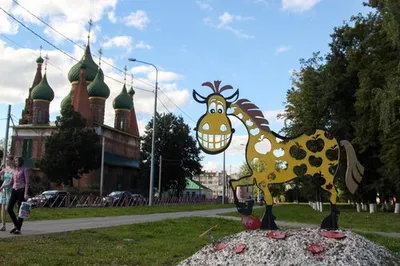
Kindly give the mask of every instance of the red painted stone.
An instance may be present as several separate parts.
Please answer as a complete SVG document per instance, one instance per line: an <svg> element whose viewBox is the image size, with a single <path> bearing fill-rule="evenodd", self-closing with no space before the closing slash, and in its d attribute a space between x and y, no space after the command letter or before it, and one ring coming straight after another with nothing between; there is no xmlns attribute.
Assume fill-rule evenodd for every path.
<svg viewBox="0 0 400 266"><path fill-rule="evenodd" d="M227 247L229 245L226 243L221 242L219 243L215 246L216 251L217 250L221 250Z"/></svg>
<svg viewBox="0 0 400 266"><path fill-rule="evenodd" d="M238 244L235 249L236 254L240 254L241 253L246 249L246 245L244 244Z"/></svg>
<svg viewBox="0 0 400 266"><path fill-rule="evenodd" d="M342 239L346 237L343 233L339 232L325 231L321 231L320 234L321 235L328 238L338 239Z"/></svg>
<svg viewBox="0 0 400 266"><path fill-rule="evenodd" d="M250 216L242 216L241 222L246 229L249 230L256 230L260 228L261 224L261 222L259 218L258 217Z"/></svg>
<svg viewBox="0 0 400 266"><path fill-rule="evenodd" d="M307 250L314 254L315 256L315 254L319 254L324 251L324 247L322 245L318 244L310 244L312 245L308 246Z"/></svg>
<svg viewBox="0 0 400 266"><path fill-rule="evenodd" d="M285 239L286 237L286 233L281 231L272 231L268 233L267 236L274 239Z"/></svg>

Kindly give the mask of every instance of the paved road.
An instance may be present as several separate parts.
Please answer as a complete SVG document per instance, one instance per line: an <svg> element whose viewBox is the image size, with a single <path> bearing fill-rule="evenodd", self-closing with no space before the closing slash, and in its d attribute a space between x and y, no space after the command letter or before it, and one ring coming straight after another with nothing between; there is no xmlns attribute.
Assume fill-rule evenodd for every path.
<svg viewBox="0 0 400 266"><path fill-rule="evenodd" d="M86 218L70 219L56 220L28 221L24 222L22 230L22 235L18 236L10 234L9 231L13 226L9 222L7 226L8 231L0 232L0 238L19 237L29 235L36 235L54 233L65 232L86 229L100 228L132 224L159 221L169 219L174 219L186 217L214 217L240 221L240 217L224 216L220 216L219 214L236 211L236 208L230 208L226 209L207 210L197 211L180 212L166 213L159 213L143 215L134 215L120 216L104 217ZM276 221L277 225L281 227L300 228L315 228L319 225L292 222ZM379 234L384 236L400 238L400 233L373 232L369 231L367 232L372 233Z"/></svg>
<svg viewBox="0 0 400 266"><path fill-rule="evenodd" d="M86 229L108 227L156 221L186 217L199 217L197 216L205 217L219 214L220 213L234 212L237 208L231 208L227 209L206 210L198 211L179 212L167 213L159 213L143 215L129 215L123 216L101 217L87 218L69 219L57 220L25 221L22 228L22 232L21 236L26 235L35 235L51 233L65 232ZM0 232L0 238L12 237L17 236L9 233L9 230L13 228L13 224L9 223L6 226L8 231Z"/></svg>

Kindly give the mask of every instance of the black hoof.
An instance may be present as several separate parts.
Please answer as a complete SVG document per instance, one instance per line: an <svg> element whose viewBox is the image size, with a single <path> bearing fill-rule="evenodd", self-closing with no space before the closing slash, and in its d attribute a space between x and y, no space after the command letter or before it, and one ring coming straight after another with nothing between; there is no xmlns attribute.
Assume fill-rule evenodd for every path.
<svg viewBox="0 0 400 266"><path fill-rule="evenodd" d="M340 212L336 207L335 205L331 205L331 211L330 215L325 218L322 222L321 225L321 229L332 230L337 230L338 228L338 216L340 213Z"/></svg>
<svg viewBox="0 0 400 266"><path fill-rule="evenodd" d="M239 213L241 213L243 215L250 216L252 213L253 206L254 204L254 200L250 200L245 203L240 203L242 202L235 201L235 204Z"/></svg>
<svg viewBox="0 0 400 266"><path fill-rule="evenodd" d="M272 206L268 205L266 205L266 211L263 217L261 224L260 229L265 230L278 230L278 228L274 220L276 219L274 215L272 213Z"/></svg>
<svg viewBox="0 0 400 266"><path fill-rule="evenodd" d="M332 230L337 230L338 228L338 215L334 213L332 213L324 219L321 224L321 229Z"/></svg>

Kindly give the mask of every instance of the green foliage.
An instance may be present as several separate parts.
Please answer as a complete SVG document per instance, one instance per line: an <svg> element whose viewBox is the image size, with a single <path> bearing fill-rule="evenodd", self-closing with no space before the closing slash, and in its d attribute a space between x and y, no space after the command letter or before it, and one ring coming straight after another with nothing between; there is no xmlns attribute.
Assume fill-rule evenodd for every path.
<svg viewBox="0 0 400 266"><path fill-rule="evenodd" d="M196 141L190 134L190 127L184 121L182 117L177 117L172 114L157 114L156 120L155 143L155 187L158 186L160 155L162 155L162 184L161 182L162 191L172 189L179 194L186 187L186 182L185 177L190 177L201 172L201 166L200 149L197 145ZM148 180L150 174L151 148L153 120L147 124L144 136L142 137L141 154L142 163L141 178Z"/></svg>
<svg viewBox="0 0 400 266"><path fill-rule="evenodd" d="M351 18L350 22L335 28L331 36L330 50L323 58L316 52L309 60L301 60L301 68L293 75L293 88L288 90L285 112L279 116L286 120L286 125L282 131L289 135L295 135L316 127L326 128L340 140L345 139L351 141L358 153L358 158L365 167L365 176L356 194L353 199L374 202L377 191L387 195L399 194L400 158L400 70L399 62L400 58L400 2L389 0L373 0L368 4L377 10L367 15L358 15ZM344 182L345 167L340 167L335 183L341 192L341 196L348 199L349 195ZM346 166L345 158L346 154L342 151L341 158L341 165Z"/></svg>
<svg viewBox="0 0 400 266"><path fill-rule="evenodd" d="M99 141L99 137L93 129L86 127L86 121L79 113L74 111L71 105L62 109L61 116L57 117L56 123L58 131L50 136L46 138L45 149L45 154L38 164L39 166L52 182L62 183L73 186L73 178L78 179L84 174L100 167L101 159L101 145Z"/></svg>

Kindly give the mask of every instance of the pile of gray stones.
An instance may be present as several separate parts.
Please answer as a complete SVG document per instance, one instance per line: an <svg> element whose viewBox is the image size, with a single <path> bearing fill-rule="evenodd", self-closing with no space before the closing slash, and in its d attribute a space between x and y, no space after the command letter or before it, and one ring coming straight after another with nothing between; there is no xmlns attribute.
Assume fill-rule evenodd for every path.
<svg viewBox="0 0 400 266"><path fill-rule="evenodd" d="M320 234L321 230L304 228L300 229L281 230L286 233L285 239L275 239L268 236L269 231L264 230L244 231L221 239L217 242L225 245L223 249L216 249L216 243L211 243L200 250L190 257L179 263L180 266L199 265L210 265L214 266L231 265L274 265L278 266L295 265L333 265L354 266L358 265L363 266L385 266L400 265L400 256L369 240L353 232L341 230L335 231L343 233L345 237L341 239L328 238ZM309 247L315 244L322 247L323 251L315 254L310 251ZM245 248L241 253L236 249L237 245L245 244Z"/></svg>

